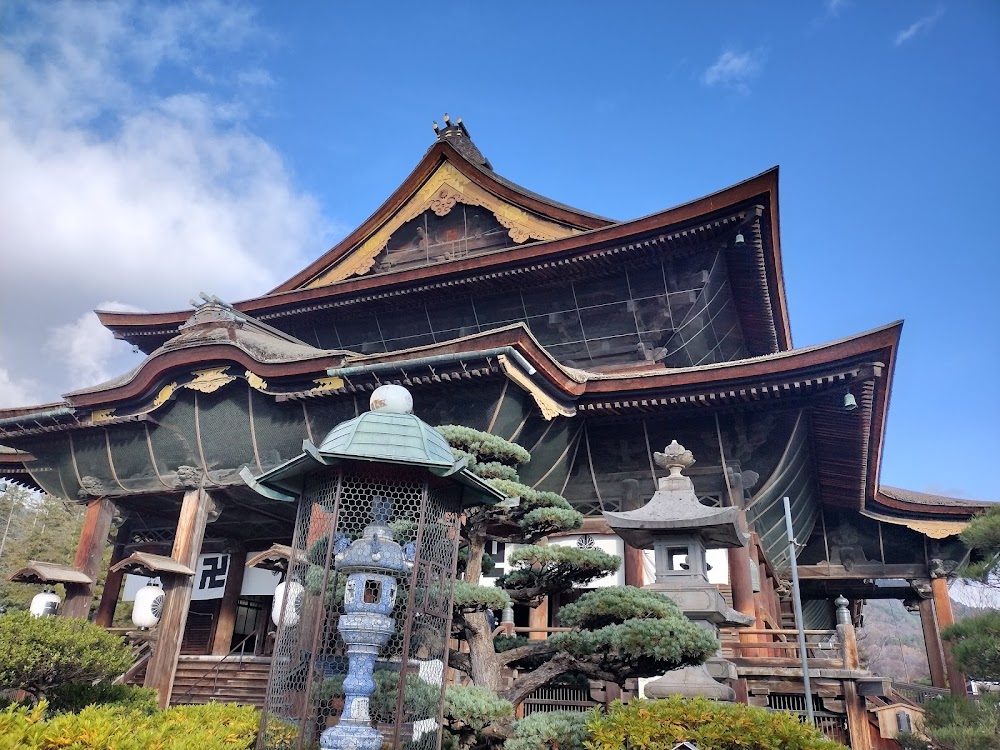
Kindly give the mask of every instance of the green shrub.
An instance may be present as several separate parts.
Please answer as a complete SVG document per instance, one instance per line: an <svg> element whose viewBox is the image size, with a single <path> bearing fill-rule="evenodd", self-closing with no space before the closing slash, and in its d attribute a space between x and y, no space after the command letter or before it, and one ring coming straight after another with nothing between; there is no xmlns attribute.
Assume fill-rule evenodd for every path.
<svg viewBox="0 0 1000 750"><path fill-rule="evenodd" d="M444 715L446 732L443 737L443 747L467 747L473 744L475 736L486 727L495 723L512 721L514 717L514 709L511 703L499 697L492 691L484 687L472 685L452 685L447 688L445 695Z"/></svg>
<svg viewBox="0 0 1000 750"><path fill-rule="evenodd" d="M47 695L49 713L77 713L87 706L112 704L124 710L133 710L150 715L158 709L156 689L99 682L95 684L87 683L70 683L53 688Z"/></svg>
<svg viewBox="0 0 1000 750"><path fill-rule="evenodd" d="M130 648L122 639L83 619L56 617L32 617L27 611L0 616L0 689L23 689L38 699L53 688L64 684L104 680L121 674L132 665L133 657Z"/></svg>
<svg viewBox="0 0 1000 750"><path fill-rule="evenodd" d="M391 670L376 670L373 675L376 687L369 703L369 712L374 721L384 723L392 722L395 715L399 681L399 673ZM404 696L404 703L407 713L418 718L436 717L441 693L440 687L430 684L414 674L407 674ZM325 679L313 689L314 699L325 702L346 696L343 685L346 675L335 675Z"/></svg>
<svg viewBox="0 0 1000 750"><path fill-rule="evenodd" d="M513 736L505 743L505 750L584 750L584 742L589 736L587 729L589 714L585 713L564 711L534 713L516 722Z"/></svg>
<svg viewBox="0 0 1000 750"><path fill-rule="evenodd" d="M259 720L259 713L251 707L222 704L177 707L149 715L113 705L87 707L76 714L63 713L45 720L46 705L44 701L34 708L15 706L0 712L0 750L133 750L249 750L255 742Z"/></svg>
<svg viewBox="0 0 1000 750"><path fill-rule="evenodd" d="M674 697L663 700L634 700L625 705L616 701L607 714L593 713L588 716L586 727L590 734L588 750L620 750L624 747L646 750L669 750L685 740L704 750L844 750L841 745L823 737L819 730L801 723L794 715L737 704L716 703L703 698L687 699Z"/></svg>
<svg viewBox="0 0 1000 750"><path fill-rule="evenodd" d="M1000 750L1000 697L988 694L976 699L944 697L926 703L923 730L933 741L932 746L941 750Z"/></svg>

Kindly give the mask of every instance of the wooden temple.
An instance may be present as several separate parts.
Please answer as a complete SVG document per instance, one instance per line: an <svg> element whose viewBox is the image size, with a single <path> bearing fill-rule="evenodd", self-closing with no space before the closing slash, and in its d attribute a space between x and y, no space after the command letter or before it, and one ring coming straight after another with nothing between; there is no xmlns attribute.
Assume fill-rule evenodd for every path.
<svg viewBox="0 0 1000 750"><path fill-rule="evenodd" d="M248 576L285 565L295 509L263 499L239 479L243 466L259 474L300 453L303 438L318 442L331 427L366 410L369 392L385 382L409 387L419 415L430 424L460 423L517 441L532 453L521 479L534 487L560 492L588 518L581 530L547 542L599 546L624 556L623 569L605 585L645 583L644 557L612 534L601 512L633 509L650 498L660 475L650 456L676 438L698 459L689 472L702 503L738 507L753 541L716 564L720 588L735 609L756 619L752 629L726 636L724 652L739 669L737 696L759 706L800 711L809 699L828 720L828 731L860 748L879 747L878 714L902 695L859 695L857 681L866 675L849 643L836 648L835 598L845 596L856 623L866 599L895 598L920 611L934 686L964 694L966 680L953 666L939 636L952 617L946 581L966 553L956 536L983 504L882 486L879 471L901 322L818 346L793 348L782 269L777 168L697 200L637 220L613 221L534 194L497 174L459 121L447 121L416 168L369 219L309 266L263 296L230 305L211 297L195 310L160 313L98 312L104 326L148 355L136 369L110 382L70 393L56 403L0 411L0 477L87 505L86 521L67 584L63 613L111 625L126 574L160 577L168 595L144 679L169 703L216 697L255 701L263 683L241 683L241 692L227 694L220 674L238 657L242 672L266 674L273 581L247 588ZM814 697L804 697L792 630L782 499L791 498L807 633L811 633ZM516 615L516 626L538 638L559 625L559 600ZM59 583L59 569L39 563L22 580ZM110 533L113 549L109 573L100 569ZM94 580L108 576L100 601L94 601ZM493 549L500 571L507 551Z"/></svg>

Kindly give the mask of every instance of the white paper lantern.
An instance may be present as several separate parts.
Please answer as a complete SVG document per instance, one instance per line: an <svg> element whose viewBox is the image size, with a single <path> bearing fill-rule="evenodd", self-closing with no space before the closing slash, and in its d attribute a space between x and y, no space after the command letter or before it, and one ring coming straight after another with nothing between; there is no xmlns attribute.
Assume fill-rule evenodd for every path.
<svg viewBox="0 0 1000 750"><path fill-rule="evenodd" d="M62 599L53 591L47 590L36 595L33 598L30 605L30 614L35 617L56 616Z"/></svg>
<svg viewBox="0 0 1000 750"><path fill-rule="evenodd" d="M284 626L289 627L295 627L299 622L301 615L305 590L301 583L293 581L279 583L275 589L271 615L273 623L277 625L281 622L281 602L285 600Z"/></svg>
<svg viewBox="0 0 1000 750"><path fill-rule="evenodd" d="M161 616L164 602L164 592L159 586L148 584L136 592L131 618L136 627L146 629L154 627L158 622Z"/></svg>

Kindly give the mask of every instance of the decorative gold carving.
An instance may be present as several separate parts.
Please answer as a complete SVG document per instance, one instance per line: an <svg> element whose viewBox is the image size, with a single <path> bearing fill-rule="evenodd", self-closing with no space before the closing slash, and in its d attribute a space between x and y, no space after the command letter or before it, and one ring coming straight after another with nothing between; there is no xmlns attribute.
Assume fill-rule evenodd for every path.
<svg viewBox="0 0 1000 750"><path fill-rule="evenodd" d="M941 539L951 536L956 536L962 533L968 525L968 521L931 520L898 518L870 512L865 510L862 515L887 523L903 526L933 539Z"/></svg>
<svg viewBox="0 0 1000 750"><path fill-rule="evenodd" d="M405 205L375 232L335 265L307 284L308 288L328 285L369 271L375 263L376 256L385 248L394 232L406 223L430 209L438 216L446 216L457 203L482 207L492 212L499 223L507 229L510 236L516 243L523 243L529 239L550 240L567 237L581 230L544 219L498 198L467 178L449 162L443 162Z"/></svg>
<svg viewBox="0 0 1000 750"><path fill-rule="evenodd" d="M267 387L267 382L257 375L246 369L244 376L250 386L256 390L263 392L265 392Z"/></svg>
<svg viewBox="0 0 1000 750"><path fill-rule="evenodd" d="M442 217L448 214L460 199L461 195L449 186L445 185L438 192L430 201L429 207L437 216Z"/></svg>
<svg viewBox="0 0 1000 750"><path fill-rule="evenodd" d="M91 413L91 420L94 424L109 421L114 419L115 408L107 408L109 409L96 410Z"/></svg>
<svg viewBox="0 0 1000 750"><path fill-rule="evenodd" d="M203 393L211 393L228 384L237 378L226 373L230 366L224 366L215 368L193 371L194 379L183 386Z"/></svg>
<svg viewBox="0 0 1000 750"><path fill-rule="evenodd" d="M173 382L160 389L157 395L152 402L152 410L157 409L169 400L177 389L178 387L177 382Z"/></svg>
<svg viewBox="0 0 1000 750"><path fill-rule="evenodd" d="M531 395L545 420L549 421L557 416L572 417L576 415L576 408L563 406L537 386L526 373L519 368L504 355L498 355L498 361L505 375L516 384Z"/></svg>
<svg viewBox="0 0 1000 750"><path fill-rule="evenodd" d="M314 379L313 383L318 384L310 390L310 393L316 393L339 389L344 386L344 380L339 377L326 377Z"/></svg>

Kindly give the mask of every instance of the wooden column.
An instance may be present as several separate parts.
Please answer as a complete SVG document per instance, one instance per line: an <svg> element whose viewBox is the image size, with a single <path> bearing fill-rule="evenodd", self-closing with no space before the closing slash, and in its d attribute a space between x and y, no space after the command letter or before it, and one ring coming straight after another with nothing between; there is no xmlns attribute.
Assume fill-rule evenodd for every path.
<svg viewBox="0 0 1000 750"><path fill-rule="evenodd" d="M625 584L631 586L640 587L644 586L644 555L643 550L632 547L627 544L623 544L623 561ZM621 511L628 511L637 509L642 506L639 483L633 479L627 479L622 482L623 490L621 506Z"/></svg>
<svg viewBox="0 0 1000 750"><path fill-rule="evenodd" d="M194 583L194 576L172 575L163 575L165 597L163 611L157 630L159 635L147 669L144 685L158 690L159 706L164 709L169 705L183 633L188 615ZM204 538L207 520L212 501L208 494L202 489L187 491L184 496L171 556L177 562L195 570Z"/></svg>
<svg viewBox="0 0 1000 750"><path fill-rule="evenodd" d="M108 628L112 626L116 608L120 595L122 582L125 575L124 571L109 571L107 574L100 602L95 617L95 624ZM121 561L125 556L125 550L129 537L128 527L124 526L118 530L109 568Z"/></svg>
<svg viewBox="0 0 1000 750"><path fill-rule="evenodd" d="M948 684L943 651L943 645L938 627L933 599L922 599L919 603L919 609L925 647L933 686L937 688L947 688Z"/></svg>
<svg viewBox="0 0 1000 750"><path fill-rule="evenodd" d="M231 650L239 600L246 564L246 551L243 544L237 543L230 553L229 569L214 635L212 650L212 654L224 656Z"/></svg>
<svg viewBox="0 0 1000 750"><path fill-rule="evenodd" d="M97 498L88 504L81 533L73 563L74 567L96 581L100 573L103 556L116 507L109 498ZM66 586L67 596L62 612L64 617L88 618L93 596L94 584L74 584Z"/></svg>
<svg viewBox="0 0 1000 750"><path fill-rule="evenodd" d="M528 636L530 640L546 640L548 636L548 632L543 632L540 630L548 627L549 604L549 597L544 597L541 603L538 607L529 610L529 629L536 630L540 632L529 632Z"/></svg>
<svg viewBox="0 0 1000 750"><path fill-rule="evenodd" d="M848 679L843 681L844 700L847 719L851 750L872 750L873 746L865 699L857 694L856 682Z"/></svg>
<svg viewBox="0 0 1000 750"><path fill-rule="evenodd" d="M954 623L954 615L948 589L947 577L943 574L931 579L934 607L939 630L943 630ZM965 675L960 671L955 663L949 644L943 643L943 651L949 687L952 695L958 697L963 697L967 696Z"/></svg>
<svg viewBox="0 0 1000 750"><path fill-rule="evenodd" d="M873 748L865 698L858 695L855 681L849 678L842 680L845 707L852 750L870 750ZM837 610L837 631L841 646L845 670L860 670L860 655L857 642L857 636L849 610L845 607Z"/></svg>

